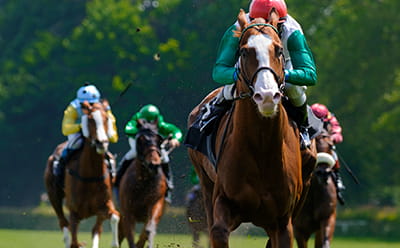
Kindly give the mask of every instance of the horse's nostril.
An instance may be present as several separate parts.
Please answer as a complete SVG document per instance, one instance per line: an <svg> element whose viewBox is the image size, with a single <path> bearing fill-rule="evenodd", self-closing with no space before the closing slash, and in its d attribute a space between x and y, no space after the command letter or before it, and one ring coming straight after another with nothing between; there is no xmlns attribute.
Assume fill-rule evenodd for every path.
<svg viewBox="0 0 400 248"><path fill-rule="evenodd" d="M253 97L254 101L257 102L263 101L261 100L263 99L260 93L255 93Z"/></svg>

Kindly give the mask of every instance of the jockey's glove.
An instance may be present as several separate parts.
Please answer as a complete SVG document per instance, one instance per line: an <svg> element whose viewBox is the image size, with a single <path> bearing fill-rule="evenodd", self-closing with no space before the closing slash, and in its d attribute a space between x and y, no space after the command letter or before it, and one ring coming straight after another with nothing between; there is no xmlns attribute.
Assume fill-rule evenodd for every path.
<svg viewBox="0 0 400 248"><path fill-rule="evenodd" d="M180 146L180 142L176 139L172 139L169 141L169 145L173 148L179 147Z"/></svg>

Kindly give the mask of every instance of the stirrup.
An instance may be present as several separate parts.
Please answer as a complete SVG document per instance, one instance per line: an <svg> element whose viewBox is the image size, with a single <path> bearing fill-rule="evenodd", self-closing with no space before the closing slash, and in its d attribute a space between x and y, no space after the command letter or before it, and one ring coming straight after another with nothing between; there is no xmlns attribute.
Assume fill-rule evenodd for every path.
<svg viewBox="0 0 400 248"><path fill-rule="evenodd" d="M303 150L310 147L311 146L311 142L307 128L303 128L301 129L300 130L300 138L301 150Z"/></svg>

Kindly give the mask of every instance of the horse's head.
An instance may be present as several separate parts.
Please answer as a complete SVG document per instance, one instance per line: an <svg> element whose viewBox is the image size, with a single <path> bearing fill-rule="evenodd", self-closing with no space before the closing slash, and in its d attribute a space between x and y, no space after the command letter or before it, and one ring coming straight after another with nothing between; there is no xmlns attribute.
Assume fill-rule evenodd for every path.
<svg viewBox="0 0 400 248"><path fill-rule="evenodd" d="M240 56L239 60L240 78L242 83L238 83L238 91L242 94L249 91L252 98L256 104L261 115L268 117L275 115L278 109L277 107L281 100L282 96L281 90L284 82L284 67L283 46L278 35L277 26L280 17L273 11L270 15L270 20L266 21L261 18L255 18L252 22L248 23L246 19L245 12L241 10L238 17L238 22L240 26L236 34L240 39L239 44L240 48L239 52Z"/></svg>
<svg viewBox="0 0 400 248"><path fill-rule="evenodd" d="M109 117L107 113L106 109L102 103L93 103L91 104L86 101L81 104L83 113L81 122L82 124L82 132L84 137L90 141L91 145L96 147L96 151L100 154L104 154L108 149L109 139L114 131L112 125L112 121Z"/></svg>
<svg viewBox="0 0 400 248"><path fill-rule="evenodd" d="M136 140L137 158L145 165L150 165L152 166L161 164L161 149L160 147L163 140L161 136L158 133L158 121L152 122L148 122L142 119L137 120L138 132L136 135Z"/></svg>

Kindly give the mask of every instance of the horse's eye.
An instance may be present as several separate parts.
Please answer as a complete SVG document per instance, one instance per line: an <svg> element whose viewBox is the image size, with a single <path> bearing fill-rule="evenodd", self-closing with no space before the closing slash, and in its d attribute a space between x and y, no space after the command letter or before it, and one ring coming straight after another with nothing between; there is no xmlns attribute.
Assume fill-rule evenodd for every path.
<svg viewBox="0 0 400 248"><path fill-rule="evenodd" d="M275 53L276 57L280 57L283 53L283 48L282 47L277 45L276 47L275 45Z"/></svg>
<svg viewBox="0 0 400 248"><path fill-rule="evenodd" d="M240 56L245 57L248 55L248 49L246 48L241 48L239 52Z"/></svg>

